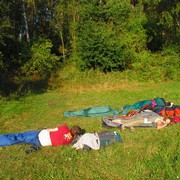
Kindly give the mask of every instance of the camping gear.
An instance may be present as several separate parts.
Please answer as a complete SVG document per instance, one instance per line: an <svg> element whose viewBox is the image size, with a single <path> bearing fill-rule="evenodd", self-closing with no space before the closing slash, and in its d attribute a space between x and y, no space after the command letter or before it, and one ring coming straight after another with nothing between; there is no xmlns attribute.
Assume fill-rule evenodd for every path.
<svg viewBox="0 0 180 180"><path fill-rule="evenodd" d="M176 105L171 106L173 107L163 107L161 106L153 110L155 112L160 115L164 117L170 117L179 116L180 114L180 106Z"/></svg>
<svg viewBox="0 0 180 180"><path fill-rule="evenodd" d="M72 147L77 150L80 149L84 150L88 150L88 151L92 149L94 150L98 150L103 147L105 147L113 143L120 142L122 142L122 139L119 133L115 132L113 132L105 130L106 131L104 131L97 133L86 133L82 135Z"/></svg>
<svg viewBox="0 0 180 180"><path fill-rule="evenodd" d="M161 106L165 107L166 105L166 103L164 99L162 98L156 98L152 100L147 100L139 101L132 105L125 105L122 110L121 114L124 115L128 113L128 111L132 110L141 111L147 109L151 110L153 108L157 106Z"/></svg>
<svg viewBox="0 0 180 180"><path fill-rule="evenodd" d="M176 116L172 118L172 122L176 123L180 123L180 116Z"/></svg>
<svg viewBox="0 0 180 180"><path fill-rule="evenodd" d="M86 133L82 135L72 147L77 150L79 149L83 149L89 147L90 149L99 150L100 148L100 142L99 137L97 133Z"/></svg>
<svg viewBox="0 0 180 180"><path fill-rule="evenodd" d="M105 130L106 131L103 131L99 133L98 134L100 141L100 145L101 149L103 147L109 146L110 144L118 142L122 142L122 139L119 133L115 132L115 131L113 132Z"/></svg>
<svg viewBox="0 0 180 180"><path fill-rule="evenodd" d="M79 116L90 117L111 116L120 114L118 113L120 112L116 109L112 109L108 106L95 106L97 107L92 107L81 110L75 111L70 111L64 112L64 116L67 117Z"/></svg>

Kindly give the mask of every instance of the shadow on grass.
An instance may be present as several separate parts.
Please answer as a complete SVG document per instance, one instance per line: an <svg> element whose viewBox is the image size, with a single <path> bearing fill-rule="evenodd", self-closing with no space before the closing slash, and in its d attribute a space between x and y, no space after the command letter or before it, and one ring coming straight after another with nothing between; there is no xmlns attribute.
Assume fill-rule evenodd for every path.
<svg viewBox="0 0 180 180"><path fill-rule="evenodd" d="M0 83L0 95L3 97L8 97L12 96L17 98L28 94L40 94L46 92L48 87L48 79L29 80L28 80L21 82L17 82L7 78L8 79L3 79Z"/></svg>

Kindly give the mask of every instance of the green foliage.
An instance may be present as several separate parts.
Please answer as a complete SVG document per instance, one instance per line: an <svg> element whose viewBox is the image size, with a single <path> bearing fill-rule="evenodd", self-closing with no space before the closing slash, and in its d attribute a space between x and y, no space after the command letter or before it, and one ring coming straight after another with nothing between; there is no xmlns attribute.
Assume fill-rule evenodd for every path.
<svg viewBox="0 0 180 180"><path fill-rule="evenodd" d="M180 54L180 48L179 43L175 44L171 44L167 47L164 48L161 54L164 56L176 56L178 58Z"/></svg>
<svg viewBox="0 0 180 180"><path fill-rule="evenodd" d="M85 4L86 10L82 9L81 12L84 18L79 24L78 43L78 65L82 70L91 69L99 69L104 72L113 71L122 71L131 67L132 62L136 60L136 53L140 53L144 49L146 49L146 34L144 30L142 25L146 18L138 6L133 10L135 11L130 11L130 5L125 1L108 1L108 3L101 6L97 5L91 6L93 5ZM119 11L116 10L120 7Z"/></svg>
<svg viewBox="0 0 180 180"><path fill-rule="evenodd" d="M177 53L172 54L174 55L169 55L163 56L163 52L162 54L155 54L153 55L149 53L145 52L146 53L142 53L140 57L139 55L139 60L133 64L133 71L136 75L137 79L135 77L134 80L143 81L153 81L158 82L166 80L174 80L179 81L180 79L180 70L179 72L180 66L180 61L179 57Z"/></svg>
<svg viewBox="0 0 180 180"><path fill-rule="evenodd" d="M15 20L15 18L18 13L19 12L15 13L14 14L12 17L11 12L14 10L12 9L18 7L19 2L18 0L16 4L14 1L3 1L5 2L1 2L0 11L0 45L1 49L0 51L1 53L0 62L2 70L5 71L9 69L12 69L13 65L17 66L16 65L18 61L17 57L18 51L15 41L16 32L15 27L16 23L18 24ZM3 63L3 67L2 65Z"/></svg>
<svg viewBox="0 0 180 180"><path fill-rule="evenodd" d="M180 3L175 0L170 1L158 0L153 0L151 1L147 0L143 0L142 3L144 7L144 11L148 19L145 29L147 30L148 40L149 40L148 44L148 48L153 51L157 51L162 49L164 46L168 46L172 43L177 43L179 40L178 36L179 37L178 33L179 29L179 23L178 21L179 17L179 13Z"/></svg>
<svg viewBox="0 0 180 180"><path fill-rule="evenodd" d="M99 69L103 71L104 72L115 70L121 70L125 69L126 65L125 59L126 61L126 55L124 52L123 45L113 31L113 30L103 23L98 23L98 24L92 21L93 22L86 22L84 25L83 29L89 29L89 34L84 34L82 28L81 38L79 44L79 49L80 62L79 60L78 65L82 70L89 69ZM125 54L124 56L123 58L123 54Z"/></svg>
<svg viewBox="0 0 180 180"><path fill-rule="evenodd" d="M3 58L2 53L1 51L0 53L0 73L2 68L3 68L3 61L2 56Z"/></svg>
<svg viewBox="0 0 180 180"><path fill-rule="evenodd" d="M33 43L31 50L32 55L31 59L27 62L25 64L23 68L23 71L28 75L38 75L44 77L48 77L52 72L58 68L59 62L59 57L53 54L51 54L51 50L52 46L53 46L51 41L42 37L39 37L39 39Z"/></svg>
<svg viewBox="0 0 180 180"><path fill-rule="evenodd" d="M106 15L109 21L115 23L113 24L118 24L116 25L123 27L124 25L124 27L128 24L128 20L130 12L131 12L131 8L129 2L125 0L120 1L118 0L109 0L105 5L105 9Z"/></svg>
<svg viewBox="0 0 180 180"><path fill-rule="evenodd" d="M124 35L128 37L125 40L127 39L128 48L133 52L136 53L140 53L148 48L146 46L147 35L145 30L144 27L143 28L145 22L147 22L147 18L144 12L142 11L141 6L136 6L131 12L129 15L128 24L125 29L128 28L128 31L125 31Z"/></svg>

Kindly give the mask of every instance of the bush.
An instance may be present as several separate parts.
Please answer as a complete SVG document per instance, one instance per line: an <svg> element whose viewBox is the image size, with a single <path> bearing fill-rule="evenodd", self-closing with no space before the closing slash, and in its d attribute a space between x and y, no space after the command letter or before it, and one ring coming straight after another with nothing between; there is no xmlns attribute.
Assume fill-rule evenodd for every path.
<svg viewBox="0 0 180 180"><path fill-rule="evenodd" d="M25 64L22 68L26 75L37 75L43 77L47 77L55 70L56 70L59 65L59 57L54 54L51 54L51 50L52 46L53 46L51 41L42 37L41 37L36 41L34 42L31 48L32 55L30 60L26 63Z"/></svg>
<svg viewBox="0 0 180 180"><path fill-rule="evenodd" d="M176 80L176 81L180 80L180 75L179 68L180 70L179 58L177 54L172 55L168 55L164 56L164 52L163 52L159 54L151 54L147 52L140 54L138 61L133 64L133 71L136 75L138 81L153 81L157 82L167 80Z"/></svg>

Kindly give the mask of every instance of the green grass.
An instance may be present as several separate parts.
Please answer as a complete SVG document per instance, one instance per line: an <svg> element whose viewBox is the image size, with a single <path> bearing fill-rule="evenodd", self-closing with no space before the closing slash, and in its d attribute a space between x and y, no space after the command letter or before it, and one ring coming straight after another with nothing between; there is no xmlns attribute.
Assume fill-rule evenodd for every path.
<svg viewBox="0 0 180 180"><path fill-rule="evenodd" d="M41 150L28 155L24 151L29 148L29 145L16 145L8 147L0 147L0 179L66 179L86 179L131 180L138 179L171 180L180 178L180 149L179 144L180 135L179 133L180 127L179 123L160 130L144 128L136 128L134 132L127 131L123 132L115 128L109 130L120 132L124 143L113 144L105 148L98 151L83 152L72 149L71 146L61 147L43 147ZM16 100L7 101L2 99L0 110L0 134L23 131L34 129L34 130L47 127L52 128L57 125L66 123L68 126L79 125L88 132L101 131L105 129L102 125L100 116L96 118L78 117L67 118L63 117L63 112L70 110L77 110L87 108L93 106L109 105L113 108L121 109L124 105L134 103L140 100L148 99L152 99L156 97L162 97L179 105L180 103L180 82L150 83L119 83L115 82L111 87L110 84L95 84L92 86L83 86L80 84L72 87L67 84L64 88L38 95L33 95Z"/></svg>

